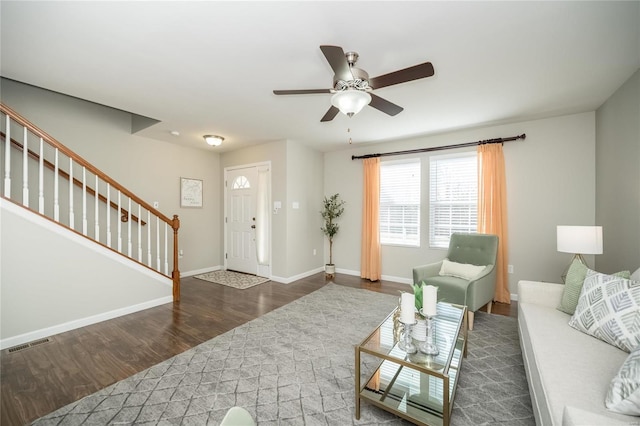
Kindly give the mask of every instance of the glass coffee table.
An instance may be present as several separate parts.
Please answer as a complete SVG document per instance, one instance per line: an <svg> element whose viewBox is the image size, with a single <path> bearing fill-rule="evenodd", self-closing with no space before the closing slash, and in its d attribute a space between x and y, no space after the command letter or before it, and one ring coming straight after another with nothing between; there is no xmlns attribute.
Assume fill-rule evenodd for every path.
<svg viewBox="0 0 640 426"><path fill-rule="evenodd" d="M408 354L399 348L397 335L394 328L394 318L397 308L360 344L355 349L355 365L356 419L360 419L360 405L363 400L419 425L438 426L449 426L455 393L463 358L466 357L467 331L466 323L467 307L440 302L437 306L437 315L435 319L435 340L440 353L436 356L426 355L419 351L413 354ZM372 375L361 385L361 362L379 363ZM413 343L418 347L423 342L414 338Z"/></svg>

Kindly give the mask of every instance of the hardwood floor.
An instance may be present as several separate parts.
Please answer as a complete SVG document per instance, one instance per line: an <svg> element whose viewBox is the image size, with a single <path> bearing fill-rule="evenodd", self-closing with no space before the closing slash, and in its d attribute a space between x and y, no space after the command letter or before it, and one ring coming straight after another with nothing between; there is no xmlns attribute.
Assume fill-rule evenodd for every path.
<svg viewBox="0 0 640 426"><path fill-rule="evenodd" d="M161 306L79 329L53 336L50 342L11 353L4 349L0 355L0 425L18 425L25 424L68 404L158 363L314 291L328 283L323 272L290 284L270 282L245 290L239 290L192 278L183 278L181 302ZM385 281L373 283L353 276L337 274L332 283L395 295L400 290L407 290L409 285ZM517 316L517 305L495 304L492 313L510 316Z"/></svg>

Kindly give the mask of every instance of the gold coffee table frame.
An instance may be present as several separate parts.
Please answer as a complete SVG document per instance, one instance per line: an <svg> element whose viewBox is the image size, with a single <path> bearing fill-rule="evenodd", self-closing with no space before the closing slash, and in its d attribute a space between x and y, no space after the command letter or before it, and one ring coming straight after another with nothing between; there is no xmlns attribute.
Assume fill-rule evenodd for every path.
<svg viewBox="0 0 640 426"><path fill-rule="evenodd" d="M449 426L450 418L461 365L467 349L467 307L440 302L437 306L437 314L435 322L436 343L440 352L437 356L427 356L419 351L414 354L407 354L399 348L394 327L394 315L398 308L391 312L375 330L355 348L355 367L356 419L360 419L360 405L363 400L419 425L430 426ZM379 362L373 374L361 385L361 370L362 354L372 355L374 363L377 358ZM414 339L417 348L422 342Z"/></svg>

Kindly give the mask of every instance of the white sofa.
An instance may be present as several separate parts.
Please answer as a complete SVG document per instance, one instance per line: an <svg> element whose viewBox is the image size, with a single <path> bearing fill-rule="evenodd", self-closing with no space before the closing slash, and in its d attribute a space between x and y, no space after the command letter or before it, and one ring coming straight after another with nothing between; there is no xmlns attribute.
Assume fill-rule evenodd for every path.
<svg viewBox="0 0 640 426"><path fill-rule="evenodd" d="M606 409L604 402L610 383L627 357L628 353L568 326L570 316L556 309L561 300L563 285L552 283L528 281L519 281L518 286L518 315L520 340L534 413L537 425L586 425L590 426L611 425L640 425L640 417L628 416L614 413Z"/></svg>

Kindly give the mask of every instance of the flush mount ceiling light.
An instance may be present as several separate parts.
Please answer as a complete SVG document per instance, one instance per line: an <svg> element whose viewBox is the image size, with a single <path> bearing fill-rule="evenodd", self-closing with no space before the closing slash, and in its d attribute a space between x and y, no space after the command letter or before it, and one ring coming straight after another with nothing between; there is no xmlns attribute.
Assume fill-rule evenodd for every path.
<svg viewBox="0 0 640 426"><path fill-rule="evenodd" d="M224 141L224 137L216 135L206 135L202 137L205 139L206 143L212 146L219 146Z"/></svg>
<svg viewBox="0 0 640 426"><path fill-rule="evenodd" d="M351 117L359 112L367 105L371 102L371 95L365 91L354 89L347 89L336 93L332 96L331 101L332 105L340 110L344 114Z"/></svg>

